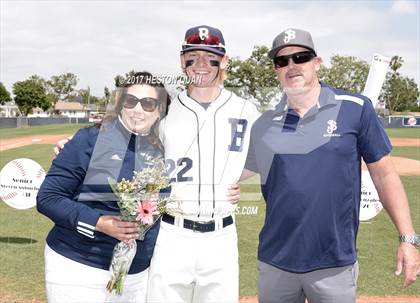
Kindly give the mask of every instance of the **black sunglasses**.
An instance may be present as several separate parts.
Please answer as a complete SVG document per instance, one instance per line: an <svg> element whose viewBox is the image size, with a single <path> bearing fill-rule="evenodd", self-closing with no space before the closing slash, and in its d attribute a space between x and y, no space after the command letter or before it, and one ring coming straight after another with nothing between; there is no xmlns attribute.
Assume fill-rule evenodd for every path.
<svg viewBox="0 0 420 303"><path fill-rule="evenodd" d="M289 59L292 59L295 64L302 64L307 62L311 60L316 57L315 53L311 51L304 51L302 52L298 52L293 54L275 57L273 60L274 62L275 68L279 68L286 67L289 63Z"/></svg>
<svg viewBox="0 0 420 303"><path fill-rule="evenodd" d="M144 111L151 112L155 110L159 103L159 100L155 99L156 98L148 97L142 98L140 99L133 95L129 94L125 94L123 98L124 98L123 106L126 108L131 109L135 107L139 101Z"/></svg>

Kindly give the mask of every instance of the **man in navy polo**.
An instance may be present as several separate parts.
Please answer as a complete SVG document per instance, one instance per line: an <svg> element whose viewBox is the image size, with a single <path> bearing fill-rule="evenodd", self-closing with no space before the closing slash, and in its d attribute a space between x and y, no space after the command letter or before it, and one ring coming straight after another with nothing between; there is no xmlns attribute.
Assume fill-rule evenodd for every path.
<svg viewBox="0 0 420 303"><path fill-rule="evenodd" d="M287 29L277 36L268 55L273 60L276 74L285 94L275 109L265 112L252 127L250 148L246 168L261 175L262 193L267 205L265 223L261 232L258 253L259 276L258 285L260 302L303 303L306 297L309 302L323 303L342 302L355 302L358 270L356 251L356 238L358 229L361 179L361 158L366 162L384 207L391 217L400 235L400 242L397 255L397 275L404 269L404 288L414 282L420 269L420 256L416 246L419 240L412 225L406 194L390 159L391 144L379 120L369 99L361 95L346 92L319 82L317 75L321 60L316 53L310 33L297 29Z"/></svg>

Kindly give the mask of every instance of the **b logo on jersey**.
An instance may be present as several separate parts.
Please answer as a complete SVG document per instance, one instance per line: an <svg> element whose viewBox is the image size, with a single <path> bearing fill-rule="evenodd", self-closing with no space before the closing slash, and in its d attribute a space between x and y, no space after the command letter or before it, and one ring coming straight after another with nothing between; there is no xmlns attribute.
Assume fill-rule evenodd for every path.
<svg viewBox="0 0 420 303"><path fill-rule="evenodd" d="M287 43L296 38L296 34L294 30L290 29L286 31L285 32L285 36L283 40L285 44L286 43Z"/></svg>
<svg viewBox="0 0 420 303"><path fill-rule="evenodd" d="M203 27L199 28L199 36L201 40L206 40L204 39L208 38L209 31L208 28L204 28Z"/></svg>
<svg viewBox="0 0 420 303"><path fill-rule="evenodd" d="M246 130L248 121L245 119L243 119L229 118L229 122L231 125L231 143L229 146L229 151L241 152L243 148L243 142L245 135Z"/></svg>

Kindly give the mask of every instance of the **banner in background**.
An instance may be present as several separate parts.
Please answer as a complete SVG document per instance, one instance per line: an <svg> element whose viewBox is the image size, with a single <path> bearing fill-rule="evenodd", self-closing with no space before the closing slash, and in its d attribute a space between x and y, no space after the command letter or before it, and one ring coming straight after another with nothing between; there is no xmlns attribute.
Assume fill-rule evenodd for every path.
<svg viewBox="0 0 420 303"><path fill-rule="evenodd" d="M389 65L391 61L391 58L378 54L374 54L372 62L370 68L368 76L363 93L362 94L368 97L372 102L374 107L377 108L378 99L381 89L385 80L386 75Z"/></svg>
<svg viewBox="0 0 420 303"><path fill-rule="evenodd" d="M32 159L24 158L19 158L9 162L0 170L0 199L4 201L10 207L18 209L28 209L36 205L36 198L37 194L46 174L42 166Z"/></svg>
<svg viewBox="0 0 420 303"><path fill-rule="evenodd" d="M420 117L412 116L410 117L404 117L403 120L403 126L408 127L420 127Z"/></svg>
<svg viewBox="0 0 420 303"><path fill-rule="evenodd" d="M372 219L379 214L383 207L370 174L367 170L362 170L361 181L361 197L360 204L359 221L367 221Z"/></svg>

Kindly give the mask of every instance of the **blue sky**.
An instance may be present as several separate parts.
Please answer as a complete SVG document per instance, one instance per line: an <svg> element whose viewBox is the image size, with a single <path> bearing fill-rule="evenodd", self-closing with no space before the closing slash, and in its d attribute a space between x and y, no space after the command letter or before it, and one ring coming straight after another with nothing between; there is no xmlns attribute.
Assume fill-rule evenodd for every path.
<svg viewBox="0 0 420 303"><path fill-rule="evenodd" d="M401 55L405 62L401 71L420 83L420 2L415 0L401 1L200 1L107 1L103 0L71 1L38 1L0 0L0 79L10 91L14 82L23 80L35 73L46 78L66 72L74 72L79 78L78 88L85 88L89 85L94 95L103 96L103 86L113 87L113 77L129 70L148 70L161 75L175 75L180 73L179 62L179 51L186 28L196 25L206 24L218 27L223 31L230 56L248 57L254 45L270 45L275 36L288 27L302 28L311 32L318 52L326 64L332 54L356 56L370 62L374 53L391 56Z"/></svg>

